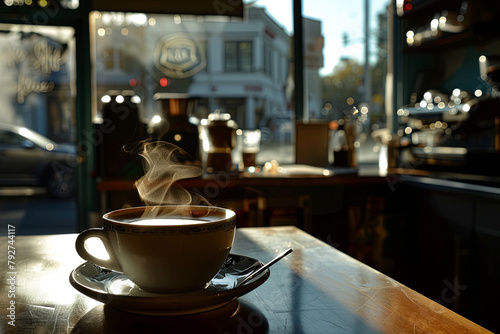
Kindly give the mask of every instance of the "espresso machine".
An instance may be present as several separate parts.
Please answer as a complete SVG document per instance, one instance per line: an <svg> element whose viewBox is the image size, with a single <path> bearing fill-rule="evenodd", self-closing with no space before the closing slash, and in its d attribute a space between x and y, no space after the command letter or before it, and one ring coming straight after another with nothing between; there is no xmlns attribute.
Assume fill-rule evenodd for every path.
<svg viewBox="0 0 500 334"><path fill-rule="evenodd" d="M399 136L399 167L405 168L444 171L478 175L499 175L500 163L500 94L498 90L500 67L493 62L494 58L489 59L483 55L480 60L481 77L490 87L486 94L479 92L469 92L456 89L449 95L438 91L427 91L423 96L422 100L413 105L399 108L398 115L400 125Z"/></svg>

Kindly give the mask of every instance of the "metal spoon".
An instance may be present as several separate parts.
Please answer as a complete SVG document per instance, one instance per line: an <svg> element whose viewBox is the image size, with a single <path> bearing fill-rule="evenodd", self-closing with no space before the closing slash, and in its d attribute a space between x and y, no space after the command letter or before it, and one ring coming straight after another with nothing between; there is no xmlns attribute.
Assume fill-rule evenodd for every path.
<svg viewBox="0 0 500 334"><path fill-rule="evenodd" d="M242 280L238 285L242 285L250 280L257 275L261 273L268 268L274 264L293 251L290 247L289 249L288 249L281 253L271 260L251 273Z"/></svg>

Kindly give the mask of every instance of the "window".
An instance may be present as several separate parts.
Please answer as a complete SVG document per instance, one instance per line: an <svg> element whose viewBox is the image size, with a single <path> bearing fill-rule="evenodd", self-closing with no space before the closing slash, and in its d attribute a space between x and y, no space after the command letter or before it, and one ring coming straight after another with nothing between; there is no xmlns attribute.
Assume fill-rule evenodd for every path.
<svg viewBox="0 0 500 334"><path fill-rule="evenodd" d="M120 71L132 74L136 73L139 65L133 55L128 52L125 47L108 46L102 52L102 56L98 58L103 60L98 65L108 71Z"/></svg>
<svg viewBox="0 0 500 334"><path fill-rule="evenodd" d="M140 98L145 123L158 112L157 102L152 98L155 93L180 93L195 97L198 101L191 115L201 120L217 109L228 113L241 128L259 128L262 133L262 151L258 159L261 164L275 157L285 164L294 163L294 123L296 119L294 70L292 1L258 0L247 5L244 19L222 19L192 16L102 13L95 15L96 47L101 58L96 59L97 66L114 69L114 73L103 71L97 73L97 99L108 90L133 90ZM369 14L370 33L365 37L365 8L362 2L342 6L326 0L303 0L304 70L304 119L331 123L332 129L346 121L355 121L357 132L355 146L359 152L359 161L375 161L379 155L371 137L372 131L385 126L384 92L387 51L387 45L376 41L387 41L386 10L389 0L372 0ZM363 54L369 46L369 59ZM178 55L183 57L172 58L165 55ZM341 132L331 131L333 136Z"/></svg>
<svg viewBox="0 0 500 334"><path fill-rule="evenodd" d="M248 72L252 71L252 42L225 42L225 72Z"/></svg>
<svg viewBox="0 0 500 334"><path fill-rule="evenodd" d="M0 67L0 78L2 110L0 120L0 186L0 222L4 225L15 225L19 234L77 233L77 199L74 195L72 177L77 171L78 165L73 158L76 151L76 140L78 133L76 127L76 111L79 107L76 102L77 89L76 70L80 65L76 66L76 37L81 35L77 34L74 27L0 23L0 56L2 60ZM61 5L71 6L78 5L78 1L61 1ZM68 177L54 178L55 172L64 171ZM41 6L41 4L33 2L33 6ZM58 160L62 156L64 160Z"/></svg>
<svg viewBox="0 0 500 334"><path fill-rule="evenodd" d="M115 58L115 50L112 48L105 48L107 49L103 50L102 57L102 65L103 63L105 69L107 70L111 70L111 71L115 69L115 64L117 64L117 62Z"/></svg>
<svg viewBox="0 0 500 334"><path fill-rule="evenodd" d="M3 101L2 122L19 124L39 132L57 142L73 143L85 133L76 128L76 115L82 116L92 107L92 120L98 119L108 91L128 92L139 106L142 125L147 126L160 109L154 95L159 92L185 94L197 99L191 115L200 120L219 107L228 113L240 127L261 129L262 145L257 160L260 165L274 158L281 164L294 163L295 86L293 68L293 0L247 0L244 19L212 16L90 12L90 21L93 46L91 64L95 73L91 80L82 76L75 85L76 69L85 71L86 64L76 64L75 49L85 43L75 43L77 36L85 36L87 26L79 23L82 15L88 16L77 0L60 1L61 8L73 9L75 20L50 17L45 27L21 21L22 17L18 16L19 24L1 24L1 31L12 33L0 34L0 54L5 61L0 65L2 72ZM387 7L390 0L370 0L370 10L367 14L362 1L343 3L327 0L303 0L305 58L304 75L307 116L310 120L337 122L348 115L353 106L359 108L365 103L369 105L366 112L359 112L356 119L359 132L356 143L361 152L360 158L366 160L377 154L375 145L371 145L371 131L385 126L385 87L387 51ZM170 49L170 55L185 50L176 63L155 55L158 45ZM101 137L95 135L87 118L83 122L87 136L84 143L93 144ZM91 81L96 83L95 100L87 104L91 97L86 85ZM85 195L92 191L87 182L79 187ZM76 102L76 87L85 102ZM365 16L369 22L368 34L364 32ZM364 56L365 46L370 46L368 59ZM6 21L11 22L10 10L6 9ZM22 2L18 2L11 11L15 13ZM64 21L73 27L57 26ZM88 204L93 210L98 206L92 202ZM30 57L42 55L36 62ZM88 215L83 209L80 218ZM88 162L96 157L89 155ZM37 2L35 7L47 2ZM14 0L4 4L16 4Z"/></svg>
<svg viewBox="0 0 500 334"><path fill-rule="evenodd" d="M264 45L264 71L267 75L272 76L272 65L273 53L271 48L268 43L265 42Z"/></svg>

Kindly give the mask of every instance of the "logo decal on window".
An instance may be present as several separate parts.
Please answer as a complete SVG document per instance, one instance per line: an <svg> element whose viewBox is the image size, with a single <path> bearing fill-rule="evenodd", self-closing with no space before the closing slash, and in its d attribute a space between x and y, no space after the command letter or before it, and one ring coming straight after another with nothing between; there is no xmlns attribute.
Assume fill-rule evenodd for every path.
<svg viewBox="0 0 500 334"><path fill-rule="evenodd" d="M161 39L156 46L154 57L155 66L166 75L172 78L177 78L181 79L189 77L199 72L204 69L206 65L205 52L203 48L198 41L192 39L185 35L176 35L174 36L167 36Z"/></svg>

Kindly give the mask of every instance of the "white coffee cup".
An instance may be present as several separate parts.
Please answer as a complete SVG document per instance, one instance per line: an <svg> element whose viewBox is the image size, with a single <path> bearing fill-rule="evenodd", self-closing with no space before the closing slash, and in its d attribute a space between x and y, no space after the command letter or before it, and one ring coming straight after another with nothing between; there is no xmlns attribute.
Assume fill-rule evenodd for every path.
<svg viewBox="0 0 500 334"><path fill-rule="evenodd" d="M210 206L182 205L176 206L166 205L164 206L126 208L110 212L103 216L103 228L88 229L80 233L76 241L76 250L82 258L100 266L116 271L122 272L139 287L147 291L163 293L177 293L201 289L216 275L229 254L233 244L236 226L235 213L227 209ZM104 259L93 254L86 249L84 242L90 238L97 238L101 240L109 258Z"/></svg>

